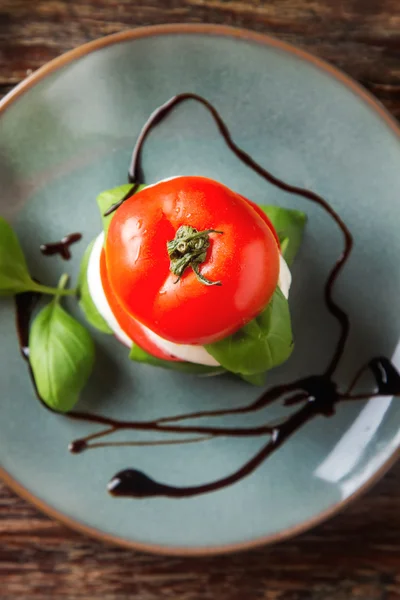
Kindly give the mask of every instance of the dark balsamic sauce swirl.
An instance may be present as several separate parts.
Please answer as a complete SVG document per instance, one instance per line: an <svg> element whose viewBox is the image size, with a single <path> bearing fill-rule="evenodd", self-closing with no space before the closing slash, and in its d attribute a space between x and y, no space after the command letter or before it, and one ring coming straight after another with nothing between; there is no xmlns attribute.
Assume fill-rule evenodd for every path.
<svg viewBox="0 0 400 600"><path fill-rule="evenodd" d="M70 260L71 256L70 246L75 243L76 243L82 239L82 233L71 233L62 238L60 241L50 243L42 244L40 247L42 254L46 256L52 256L58 254L65 260Z"/></svg>
<svg viewBox="0 0 400 600"><path fill-rule="evenodd" d="M247 166L269 183L286 192L300 196L319 205L337 224L344 236L344 249L329 274L325 286L325 300L328 310L339 321L340 335L327 368L322 375L315 375L269 389L252 403L234 409L206 411L160 418L152 421L123 421L81 411L73 411L65 415L72 419L95 423L104 427L101 431L72 442L68 449L73 453L79 453L91 448L109 445L121 445L117 443L93 442L121 430L145 431L196 436L188 439L178 438L177 442L182 443L220 437L262 436L269 439L254 456L235 472L223 478L202 485L185 487L172 486L157 482L137 469L126 469L116 474L107 486L111 495L138 498L164 496L175 498L189 497L218 490L235 483L252 473L256 469L297 431L317 416L332 417L337 403L385 395L400 395L400 375L388 358L375 357L359 370L351 384L345 392L340 392L332 377L342 356L348 337L350 325L348 315L336 302L333 297L334 285L351 252L352 246L352 237L346 225L326 200L310 190L288 184L277 178L256 162L232 140L229 130L215 108L205 99L195 94L187 93L175 96L154 111L142 129L134 148L128 175L132 187L123 199L111 207L106 214L110 214L135 192L144 179L141 156L144 143L155 127L162 122L175 107L188 100L193 100L203 105L211 114L228 148ZM296 411L276 426L262 425L256 427L217 427L183 424L187 420L248 413L257 411L280 399L287 406L302 405ZM17 327L22 354L29 364L28 338L29 324L35 298L25 294L17 297ZM352 391L366 369L371 371L376 383L376 391L353 395ZM175 443L175 441L153 443Z"/></svg>
<svg viewBox="0 0 400 600"><path fill-rule="evenodd" d="M213 118L222 137L228 147L238 159L269 183L286 192L300 196L317 204L327 212L339 227L344 236L345 244L344 249L330 273L325 286L325 300L330 313L340 322L341 332L340 339L337 345L329 366L326 371L327 376L333 374L342 355L349 331L349 321L348 316L342 308L337 305L332 296L333 287L336 280L351 252L353 243L351 233L341 218L324 198L310 190L289 184L276 177L257 162L234 142L225 123L215 107L202 97L191 93L184 93L173 97L154 111L141 130L134 148L128 173L128 177L133 186L125 196L108 210L106 216L114 211L126 200L134 194L140 183L144 183L144 173L142 165L142 149L147 138L156 126L163 122L164 120L175 107L187 101L192 100L202 104L209 112Z"/></svg>

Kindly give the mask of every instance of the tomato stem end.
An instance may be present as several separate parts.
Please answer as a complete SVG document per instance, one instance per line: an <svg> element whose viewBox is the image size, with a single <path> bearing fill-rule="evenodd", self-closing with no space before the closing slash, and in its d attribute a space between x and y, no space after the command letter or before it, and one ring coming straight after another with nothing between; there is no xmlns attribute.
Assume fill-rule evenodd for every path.
<svg viewBox="0 0 400 600"><path fill-rule="evenodd" d="M174 239L167 242L167 249L170 260L170 271L177 276L177 280L173 283L178 283L181 277L187 268L191 267L198 280L205 285L212 286L216 285L218 286L222 285L221 281L212 282L200 273L199 267L206 260L207 250L210 245L210 241L209 234L213 233L222 234L224 232L211 229L200 231L188 225L181 225L177 231Z"/></svg>

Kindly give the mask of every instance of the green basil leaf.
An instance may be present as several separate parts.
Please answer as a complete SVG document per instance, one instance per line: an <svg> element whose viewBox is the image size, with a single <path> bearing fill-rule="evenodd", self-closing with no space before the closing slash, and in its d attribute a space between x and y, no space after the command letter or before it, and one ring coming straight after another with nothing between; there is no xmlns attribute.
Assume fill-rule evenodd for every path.
<svg viewBox="0 0 400 600"><path fill-rule="evenodd" d="M283 363L291 355L293 344L290 315L288 303L281 290L277 287L270 302L260 315L251 321L235 333L217 342L205 346L207 350L222 366L231 372L243 375L252 375L259 374Z"/></svg>
<svg viewBox="0 0 400 600"><path fill-rule="evenodd" d="M220 367L213 367L194 363L173 361L168 361L157 358L149 354L137 345L133 344L129 356L131 360L147 364L154 366L182 372L190 374L207 375L213 375L225 373L225 369Z"/></svg>
<svg viewBox="0 0 400 600"><path fill-rule="evenodd" d="M133 188L133 184L125 184L103 192L98 196L96 200L99 208L102 220L104 232L107 234L109 226L114 215L116 211L115 211L109 215L105 216L105 212L118 202L127 194L129 190ZM146 187L145 185L140 185L137 189L136 193Z"/></svg>
<svg viewBox="0 0 400 600"><path fill-rule="evenodd" d="M297 210L287 209L273 205L259 206L269 218L278 234L281 244L281 248L282 254L289 266L291 265L298 251L301 244L304 229L307 219L305 213Z"/></svg>
<svg viewBox="0 0 400 600"><path fill-rule="evenodd" d="M16 235L10 225L0 216L0 295L11 295L27 291L32 291L36 286L35 282L31 279L23 252Z"/></svg>
<svg viewBox="0 0 400 600"><path fill-rule="evenodd" d="M250 375L240 374L238 374L241 378L242 379L248 383L249 383L256 386L264 386L266 382L267 374L267 372L261 372L263 373L258 373Z"/></svg>
<svg viewBox="0 0 400 600"><path fill-rule="evenodd" d="M87 381L94 365L95 353L94 343L88 331L59 305L59 296L55 296L51 303L41 310L34 320L29 334L29 359L38 391L43 401L53 409L62 412L70 411L78 400L80 393Z"/></svg>
<svg viewBox="0 0 400 600"><path fill-rule="evenodd" d="M81 263L78 282L79 300L79 304L84 314L87 321L94 327L104 333L109 334L113 334L112 330L98 311L93 301L89 291L87 276L87 272L90 255L95 241L92 241L86 250Z"/></svg>
<svg viewBox="0 0 400 600"><path fill-rule="evenodd" d="M6 295L7 296L29 291L33 291L45 294L76 295L76 289L59 290L38 283L31 278L21 246L15 233L7 221L0 217L0 295Z"/></svg>
<svg viewBox="0 0 400 600"><path fill-rule="evenodd" d="M285 237L286 238L280 239L281 254L282 252L283 257L287 256L289 245L290 243L289 238Z"/></svg>

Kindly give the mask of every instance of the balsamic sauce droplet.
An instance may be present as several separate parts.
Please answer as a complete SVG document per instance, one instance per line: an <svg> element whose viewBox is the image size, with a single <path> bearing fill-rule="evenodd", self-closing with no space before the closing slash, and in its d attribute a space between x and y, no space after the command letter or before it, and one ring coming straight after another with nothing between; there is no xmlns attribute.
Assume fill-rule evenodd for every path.
<svg viewBox="0 0 400 600"><path fill-rule="evenodd" d="M374 376L379 393L383 395L400 395L400 375L391 362L386 357L378 357L372 359L368 364Z"/></svg>
<svg viewBox="0 0 400 600"><path fill-rule="evenodd" d="M176 492L177 488L161 484L157 482L140 471L133 469L126 469L116 474L109 483L107 489L111 495L121 497L144 498L162 496L176 496Z"/></svg>
<svg viewBox="0 0 400 600"><path fill-rule="evenodd" d="M75 243L76 243L82 239L82 234L78 233L71 233L62 238L60 241L50 243L42 244L40 247L42 254L46 256L52 256L58 254L65 260L69 260L71 256L70 246Z"/></svg>
<svg viewBox="0 0 400 600"><path fill-rule="evenodd" d="M306 397L308 402L313 404L315 412L318 414L329 417L333 415L335 411L334 408L339 399L339 397L336 383L324 374L320 376L311 376L301 382L300 386L306 393ZM285 402L285 405L290 405L294 403L290 401Z"/></svg>
<svg viewBox="0 0 400 600"><path fill-rule="evenodd" d="M68 449L72 454L77 454L83 452L86 448L87 450L87 441L84 439L78 439L73 441L69 444Z"/></svg>

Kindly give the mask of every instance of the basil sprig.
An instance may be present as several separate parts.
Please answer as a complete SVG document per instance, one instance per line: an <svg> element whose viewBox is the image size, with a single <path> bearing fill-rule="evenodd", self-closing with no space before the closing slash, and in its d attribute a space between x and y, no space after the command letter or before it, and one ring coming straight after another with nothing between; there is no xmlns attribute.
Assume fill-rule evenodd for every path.
<svg viewBox="0 0 400 600"><path fill-rule="evenodd" d="M58 291L54 288L50 287L38 283L31 278L23 252L16 235L7 221L0 217L0 295L13 295L25 292L35 292L53 295ZM74 295L77 291L69 288L58 292L61 295Z"/></svg>
<svg viewBox="0 0 400 600"><path fill-rule="evenodd" d="M89 377L93 367L95 358L95 349L93 341L88 331L62 308L60 304L60 298L65 289L68 279L68 275L63 275L60 280L57 293L49 304L39 312L32 324L29 337L29 360L39 395L48 406L57 411L64 412L71 410L78 400L79 396Z"/></svg>
<svg viewBox="0 0 400 600"><path fill-rule="evenodd" d="M10 225L0 216L0 294L9 296L29 292L52 295L54 299L34 318L29 335L29 360L39 395L48 406L57 411L66 412L74 406L91 372L94 362L95 351L93 342L87 330L60 306L61 296L76 295L76 289L65 289L69 276L63 275L57 288L49 287L36 282L31 276L21 247L16 235Z"/></svg>

